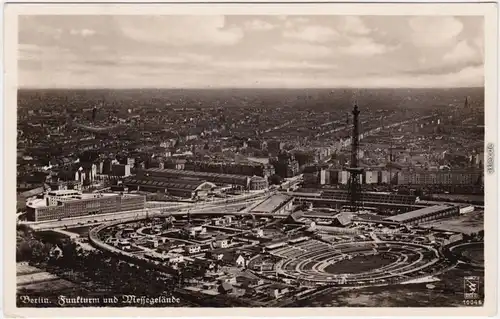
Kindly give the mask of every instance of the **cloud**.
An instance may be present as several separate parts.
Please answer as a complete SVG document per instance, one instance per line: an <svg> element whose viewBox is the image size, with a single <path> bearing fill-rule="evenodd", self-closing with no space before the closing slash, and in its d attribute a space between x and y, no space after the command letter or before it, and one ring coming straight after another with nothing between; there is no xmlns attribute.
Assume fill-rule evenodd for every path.
<svg viewBox="0 0 500 319"><path fill-rule="evenodd" d="M152 43L157 44L162 43L174 46L205 45L233 45L239 42L243 37L243 31L237 27L227 27L224 16L135 16L124 18L118 18L118 22L124 35L133 40L140 42Z"/></svg>
<svg viewBox="0 0 500 319"><path fill-rule="evenodd" d="M452 72L437 74L431 74L407 76L397 76L396 78L400 80L400 85L408 87L415 86L415 83L419 83L420 86L425 87L455 87L478 86L484 85L484 69L482 65L467 67ZM381 82L379 83L383 84L385 83Z"/></svg>
<svg viewBox="0 0 500 319"><path fill-rule="evenodd" d="M90 51L95 52L105 52L109 50L109 47L104 45L92 45L88 47Z"/></svg>
<svg viewBox="0 0 500 319"><path fill-rule="evenodd" d="M464 27L461 21L454 17L434 16L430 16L426 17L414 17L409 20L409 25L412 32L410 36L414 44L418 46L429 47L433 47L444 46L455 40L455 39L462 31Z"/></svg>
<svg viewBox="0 0 500 319"><path fill-rule="evenodd" d="M24 44L22 43L18 45L18 61L31 61L47 63L55 62L59 64L63 63L67 61L73 61L77 60L77 56L69 50L65 48L54 46L42 46L35 44Z"/></svg>
<svg viewBox="0 0 500 319"><path fill-rule="evenodd" d="M84 37L87 37L95 35L97 33L93 30L89 29L71 29L70 32L71 35L76 35Z"/></svg>
<svg viewBox="0 0 500 319"><path fill-rule="evenodd" d="M304 61L291 61L273 60L267 59L269 60L255 60L233 61L220 61L209 64L212 66L232 69L239 70L275 70L279 69L300 70L333 70L337 68L337 66L333 64L319 63L312 63Z"/></svg>
<svg viewBox="0 0 500 319"><path fill-rule="evenodd" d="M369 29L364 22L361 17L355 16L347 16L345 17L341 17L339 23L339 28L343 31L350 34L357 35L367 35L371 33L370 27Z"/></svg>
<svg viewBox="0 0 500 319"><path fill-rule="evenodd" d="M480 53L474 48L469 45L468 41L462 40L454 46L452 50L446 53L443 57L443 61L447 63L454 64L458 64L481 61Z"/></svg>
<svg viewBox="0 0 500 319"><path fill-rule="evenodd" d="M31 60L38 60L42 50L39 45L33 44L19 44L18 49L18 60L26 60L24 61Z"/></svg>
<svg viewBox="0 0 500 319"><path fill-rule="evenodd" d="M473 41L474 46L478 49L480 56L482 61L484 61L484 34L480 34L482 35L478 35Z"/></svg>
<svg viewBox="0 0 500 319"><path fill-rule="evenodd" d="M484 70L482 66L468 67L452 72L436 74L399 74L369 75L361 77L351 78L340 78L324 79L325 83L329 83L333 86L342 87L357 87L370 88L383 87L394 88L403 87L414 88L459 87L480 86L484 85Z"/></svg>
<svg viewBox="0 0 500 319"><path fill-rule="evenodd" d="M20 40L25 34L21 31L27 31L33 37L46 37L54 39L60 39L63 33L63 29L59 27L51 26L53 25L40 23L37 18L40 16L35 16L36 18L32 16L21 15L23 16L19 16L20 36Z"/></svg>
<svg viewBox="0 0 500 319"><path fill-rule="evenodd" d="M285 38L303 40L303 41L316 42L322 43L337 39L339 37L339 33L334 29L322 26L314 25L310 25L312 26L308 26L298 29L300 30L286 30L283 34Z"/></svg>
<svg viewBox="0 0 500 319"><path fill-rule="evenodd" d="M297 16L282 16L284 17L279 20L285 23L284 24L283 26L287 29L291 29L299 27L302 27L312 21L311 20L311 19L305 17Z"/></svg>
<svg viewBox="0 0 500 319"><path fill-rule="evenodd" d="M407 17L377 16L350 17L321 15L315 16L204 16L127 16L117 15L112 17L92 16L46 16L20 17L18 58L19 82L21 86L65 87L131 87L135 85L158 87L207 87L247 86L330 87L342 86L391 87L475 86L484 84L483 68L484 32L480 27L484 21L482 17L418 16ZM264 30L252 36L251 31Z"/></svg>
<svg viewBox="0 0 500 319"><path fill-rule="evenodd" d="M201 54L195 53L182 53L182 56L188 60L189 61L201 63L203 63L211 61L213 58L212 56L208 55Z"/></svg>
<svg viewBox="0 0 500 319"><path fill-rule="evenodd" d="M194 64L197 66L202 63L206 63L212 60L211 56L189 53L166 55L118 55L114 57L107 57L105 58L97 56L92 56L81 61L91 65L105 65L128 66L126 65L135 66L141 66L157 68L161 69L163 67L171 67L175 65L190 64Z"/></svg>
<svg viewBox="0 0 500 319"><path fill-rule="evenodd" d="M179 64L186 63L188 59L178 56L129 56L125 55L120 57L116 60L115 60L117 64L123 64L136 65L140 64L160 67L164 65L173 64Z"/></svg>
<svg viewBox="0 0 500 319"><path fill-rule="evenodd" d="M245 23L245 29L255 31L266 31L274 29L275 27L274 25L270 23L263 20L257 19Z"/></svg>
<svg viewBox="0 0 500 319"><path fill-rule="evenodd" d="M302 58L306 58L313 59L326 57L333 54L333 50L330 47L319 45L304 43L299 43L295 42L295 43L289 42L291 43L284 43L274 46L274 49L281 54L285 54Z"/></svg>
<svg viewBox="0 0 500 319"><path fill-rule="evenodd" d="M362 56L366 57L383 54L394 50L398 48L398 46L388 46L380 43L376 43L372 38L366 37L358 37L351 40L351 44L346 47L340 47L339 50L344 54L356 56Z"/></svg>
<svg viewBox="0 0 500 319"><path fill-rule="evenodd" d="M303 17L298 17L294 18L294 21L299 24L304 24L310 22L310 19Z"/></svg>
<svg viewBox="0 0 500 319"><path fill-rule="evenodd" d="M423 56L420 56L417 60L417 61L420 66L424 66L426 65L428 61L427 57Z"/></svg>
<svg viewBox="0 0 500 319"><path fill-rule="evenodd" d="M476 66L467 67L453 74L445 75L445 77L448 77L444 83L449 83L450 86L467 86L471 84L469 83L474 83L479 86L480 85L484 85L484 65Z"/></svg>

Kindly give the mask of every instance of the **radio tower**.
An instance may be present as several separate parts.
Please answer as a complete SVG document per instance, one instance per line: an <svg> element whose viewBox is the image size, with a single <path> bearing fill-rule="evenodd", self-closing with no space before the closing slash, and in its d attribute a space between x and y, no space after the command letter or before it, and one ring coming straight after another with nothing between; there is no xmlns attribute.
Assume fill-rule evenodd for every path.
<svg viewBox="0 0 500 319"><path fill-rule="evenodd" d="M352 147L351 150L351 158L350 167L347 169L350 174L349 187L349 194L351 210L355 212L359 210L361 202L361 187L360 178L363 172L362 168L358 167L359 138L359 114L360 112L358 108L357 103L355 103L354 108L352 112L353 116L353 126L351 142Z"/></svg>

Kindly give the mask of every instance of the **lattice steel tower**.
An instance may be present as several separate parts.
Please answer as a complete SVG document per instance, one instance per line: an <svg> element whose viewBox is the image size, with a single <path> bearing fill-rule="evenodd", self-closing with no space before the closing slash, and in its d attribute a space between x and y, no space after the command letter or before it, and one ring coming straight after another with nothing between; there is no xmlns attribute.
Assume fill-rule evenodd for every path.
<svg viewBox="0 0 500 319"><path fill-rule="evenodd" d="M360 112L356 103L352 112L353 118L353 127L351 141L351 156L350 167L347 169L350 174L349 185L349 194L351 210L355 212L359 210L360 206L362 205L361 180L363 169L364 168L358 167L359 137L359 116Z"/></svg>

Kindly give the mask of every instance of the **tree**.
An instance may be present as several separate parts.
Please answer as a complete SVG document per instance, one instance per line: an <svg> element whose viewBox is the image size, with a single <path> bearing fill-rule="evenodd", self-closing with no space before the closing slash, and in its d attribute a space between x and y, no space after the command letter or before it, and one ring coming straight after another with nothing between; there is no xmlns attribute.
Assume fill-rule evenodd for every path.
<svg viewBox="0 0 500 319"><path fill-rule="evenodd" d="M276 185L278 185L282 183L283 179L282 177L276 174L272 174L274 175L270 176L269 181L270 179L271 184Z"/></svg>
<svg viewBox="0 0 500 319"><path fill-rule="evenodd" d="M23 242L18 243L16 249L16 260L17 262L24 261L28 261L32 255L33 250L32 249L31 245L26 241L21 241Z"/></svg>
<svg viewBox="0 0 500 319"><path fill-rule="evenodd" d="M83 185L84 186L90 186L91 184L90 179L86 178L85 180L84 178Z"/></svg>
<svg viewBox="0 0 500 319"><path fill-rule="evenodd" d="M414 192L414 195L418 197L422 196L423 194L423 192L421 188L417 188Z"/></svg>
<svg viewBox="0 0 500 319"><path fill-rule="evenodd" d="M484 230L480 230L478 233L479 240L480 238L481 240L484 239Z"/></svg>
<svg viewBox="0 0 500 319"><path fill-rule="evenodd" d="M173 224L171 219L170 218L166 220L162 225L162 230L167 230L171 228Z"/></svg>

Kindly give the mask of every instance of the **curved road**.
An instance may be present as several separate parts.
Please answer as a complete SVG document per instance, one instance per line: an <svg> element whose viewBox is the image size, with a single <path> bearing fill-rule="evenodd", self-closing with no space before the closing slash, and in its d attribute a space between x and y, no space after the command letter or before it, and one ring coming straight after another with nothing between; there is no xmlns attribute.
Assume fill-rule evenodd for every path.
<svg viewBox="0 0 500 319"><path fill-rule="evenodd" d="M405 275L417 272L421 270L432 266L438 261L439 253L432 247L421 245L387 241L381 243L409 246L416 246L420 248L424 248L428 251L432 251L436 257L424 264L420 264L424 258L422 251L417 251L418 259L409 264L405 265L401 264L408 259L408 255L404 254L405 256L404 260L399 260L386 266L385 270L390 269L392 270L388 274L384 273L380 274L380 271L370 271L358 274L348 276L352 280L365 281L369 278L358 278L356 277L370 275L369 280L377 280L388 279L392 277ZM331 255L332 251L319 251L317 252L308 252L298 256L296 256L292 259L284 260L277 264L277 271L288 276L299 276L315 282L330 282L332 277L337 277L343 275L335 275L322 272L314 272L316 270L322 270L324 261L318 261L311 269L313 272L309 271L304 271L301 267L318 257L327 256ZM285 267L299 258L301 259L295 266L291 274L286 270L284 270ZM333 256L326 260L329 261L337 257ZM376 242L362 242L365 244L372 244ZM396 265L402 267L394 269ZM306 257L304 260L300 257ZM401 254L404 252L398 252Z"/></svg>

